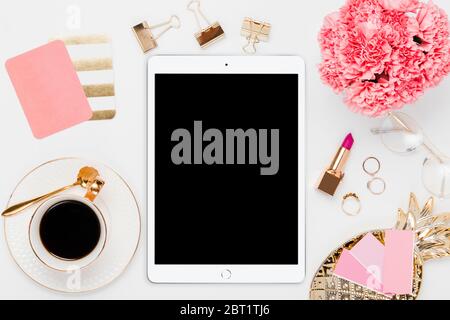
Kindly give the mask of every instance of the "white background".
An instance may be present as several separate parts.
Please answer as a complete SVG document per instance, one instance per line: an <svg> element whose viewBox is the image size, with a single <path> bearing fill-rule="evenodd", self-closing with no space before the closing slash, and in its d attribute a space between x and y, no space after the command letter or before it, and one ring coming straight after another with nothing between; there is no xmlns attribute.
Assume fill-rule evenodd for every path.
<svg viewBox="0 0 450 320"><path fill-rule="evenodd" d="M104 162L114 168L127 180L134 190L143 213L143 234L138 252L132 263L122 276L110 285L93 293L77 295L63 295L49 291L30 281L15 264L9 255L3 236L0 242L0 298L99 299L119 298L150 299L307 299L310 282L317 268L330 252L353 235L376 228L388 228L394 225L397 208L407 206L409 192L414 191L422 202L429 196L421 185L421 165L425 153L404 157L386 151L377 137L370 135L369 128L377 125L377 121L353 114L346 109L340 98L320 82L317 69L321 57L316 38L324 16L342 5L344 0L309 1L289 0L203 0L204 13L211 19L220 21L226 33L226 38L204 51L200 50L193 36L197 29L193 16L186 9L187 0L131 0L127 1L87 0L16 0L3 2L0 11L0 145L1 155L0 206L4 207L15 185L24 174L37 165L51 159L67 156L80 156ZM239 33L243 17L250 16L273 24L270 42L258 45L258 53L267 55L284 54L300 55L305 59L307 66L307 121L308 127L307 162L307 275L304 283L291 285L158 285L150 283L146 276L145 152L146 64L147 57L143 55L131 31L131 26L146 19L152 24L161 22L174 13L180 16L182 25L181 29L167 33L159 42L160 47L150 54L206 54L239 55L244 42ZM106 32L113 38L118 112L115 121L86 123L43 140L35 140L32 135L3 66L6 59L45 43L48 39L57 35L94 33ZM446 79L438 88L430 90L417 104L403 109L421 123L428 135L445 153L450 154L449 134L450 106L450 79ZM316 192L314 186L323 169L328 164L346 133L351 131L357 142L346 169L347 177L333 199ZM450 259L426 263L421 299L450 299ZM387 181L388 191L380 197L370 196L365 187L368 178L361 170L362 161L371 154L382 160L381 176ZM340 211L340 198L349 191L360 193L363 209L359 217L349 218ZM81 29L72 31L67 28L67 9L71 4L81 7ZM436 212L450 211L450 201L437 201ZM450 2L446 0L434 1L450 13Z"/></svg>

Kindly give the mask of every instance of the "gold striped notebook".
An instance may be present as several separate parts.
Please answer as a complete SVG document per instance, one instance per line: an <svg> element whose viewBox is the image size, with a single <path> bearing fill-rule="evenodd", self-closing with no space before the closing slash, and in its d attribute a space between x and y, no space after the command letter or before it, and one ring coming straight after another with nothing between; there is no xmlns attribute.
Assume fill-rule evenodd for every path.
<svg viewBox="0 0 450 320"><path fill-rule="evenodd" d="M116 114L115 89L114 81L113 58L112 44L110 38L105 35L87 35L83 36L76 36L57 38L65 43L85 92L93 112L92 120L109 120L114 118Z"/></svg>

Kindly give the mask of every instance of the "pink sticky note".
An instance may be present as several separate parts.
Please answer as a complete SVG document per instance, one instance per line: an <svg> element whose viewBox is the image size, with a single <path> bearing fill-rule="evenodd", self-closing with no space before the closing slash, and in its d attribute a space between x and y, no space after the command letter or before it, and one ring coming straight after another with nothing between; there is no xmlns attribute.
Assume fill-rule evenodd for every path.
<svg viewBox="0 0 450 320"><path fill-rule="evenodd" d="M43 138L92 118L92 111L65 45L62 41L55 41L11 59L6 62L6 68L35 138Z"/></svg>
<svg viewBox="0 0 450 320"><path fill-rule="evenodd" d="M385 252L383 277L384 291L394 294L412 294L413 273L414 269L413 262L415 235L413 231L389 230L385 232Z"/></svg>
<svg viewBox="0 0 450 320"><path fill-rule="evenodd" d="M344 249L335 267L334 274L339 277L362 286L379 293L383 294L383 287L380 281L369 272L366 269L351 253L349 250Z"/></svg>
<svg viewBox="0 0 450 320"><path fill-rule="evenodd" d="M369 233L361 239L351 250L351 254L365 269L376 277L381 284L382 281L383 267L385 250L384 246L380 241L375 238L372 233Z"/></svg>

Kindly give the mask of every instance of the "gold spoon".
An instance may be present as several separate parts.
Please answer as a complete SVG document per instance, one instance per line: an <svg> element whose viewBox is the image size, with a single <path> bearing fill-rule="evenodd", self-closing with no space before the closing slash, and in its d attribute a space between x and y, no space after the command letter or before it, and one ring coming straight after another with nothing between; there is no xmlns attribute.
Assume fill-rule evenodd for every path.
<svg viewBox="0 0 450 320"><path fill-rule="evenodd" d="M35 204L76 186L81 186L81 187L89 190L87 194L91 194L97 195L99 191L103 185L98 185L102 183L102 180L99 180L99 175L98 171L94 168L90 167L83 167L79 172L77 177L77 181L74 183L49 193L33 199L14 205L6 209L2 214L3 217L7 217L12 216ZM91 185L95 188L92 190Z"/></svg>

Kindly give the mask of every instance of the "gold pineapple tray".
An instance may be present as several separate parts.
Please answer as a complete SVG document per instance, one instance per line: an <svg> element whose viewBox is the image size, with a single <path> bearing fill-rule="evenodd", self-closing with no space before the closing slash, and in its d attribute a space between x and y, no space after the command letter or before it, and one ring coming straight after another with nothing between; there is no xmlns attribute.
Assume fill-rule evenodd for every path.
<svg viewBox="0 0 450 320"><path fill-rule="evenodd" d="M325 260L319 268L314 277L310 289L310 300L317 300L414 300L418 298L420 292L423 276L423 266L425 261L450 256L450 213L446 213L438 215L432 215L434 203L434 199L430 198L422 209L420 209L415 195L411 193L408 213L399 208L396 227L395 228L399 230L411 230L415 232L416 238L414 259L413 290L412 294L408 295L397 295L389 297L338 277L333 274L334 269L341 254L344 249L351 250L368 232L359 235L353 238L331 253ZM378 230L370 232L384 245L384 238L385 230Z"/></svg>

